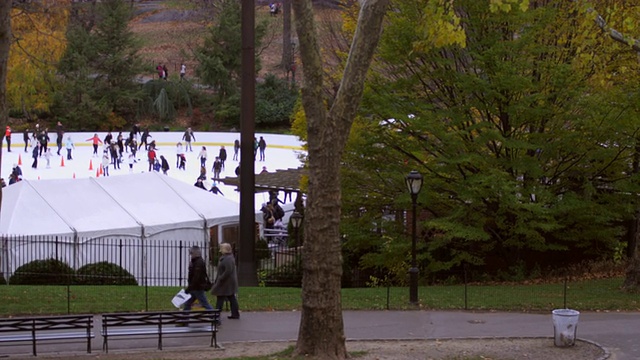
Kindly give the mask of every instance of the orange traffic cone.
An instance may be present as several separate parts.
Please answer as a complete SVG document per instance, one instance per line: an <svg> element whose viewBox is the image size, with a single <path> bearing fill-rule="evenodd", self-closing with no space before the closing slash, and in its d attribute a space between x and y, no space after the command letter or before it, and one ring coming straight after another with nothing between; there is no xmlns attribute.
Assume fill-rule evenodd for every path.
<svg viewBox="0 0 640 360"><path fill-rule="evenodd" d="M103 169L101 165L99 168L99 171L100 175L103 175Z"/></svg>
<svg viewBox="0 0 640 360"><path fill-rule="evenodd" d="M100 175L100 172L97 168L96 173L96 177L97 179Z"/></svg>
<svg viewBox="0 0 640 360"><path fill-rule="evenodd" d="M77 178L76 177L75 171L73 174L73 179Z"/></svg>
<svg viewBox="0 0 640 360"><path fill-rule="evenodd" d="M89 170L93 170L92 160L90 158L90 161Z"/></svg>
<svg viewBox="0 0 640 360"><path fill-rule="evenodd" d="M61 156L61 162L60 166L62 167L66 166L64 164L64 156Z"/></svg>
<svg viewBox="0 0 640 360"><path fill-rule="evenodd" d="M19 154L18 163L18 165L22 165L21 154Z"/></svg>

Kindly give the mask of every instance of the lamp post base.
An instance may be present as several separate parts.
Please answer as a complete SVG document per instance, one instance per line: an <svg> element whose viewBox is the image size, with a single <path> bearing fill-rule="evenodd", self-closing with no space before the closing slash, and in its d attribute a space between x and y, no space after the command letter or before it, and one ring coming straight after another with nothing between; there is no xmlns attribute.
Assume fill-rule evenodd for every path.
<svg viewBox="0 0 640 360"><path fill-rule="evenodd" d="M418 292L418 279L419 269L415 267L411 267L409 271L410 277L410 298L409 300L410 304L418 306L419 305Z"/></svg>

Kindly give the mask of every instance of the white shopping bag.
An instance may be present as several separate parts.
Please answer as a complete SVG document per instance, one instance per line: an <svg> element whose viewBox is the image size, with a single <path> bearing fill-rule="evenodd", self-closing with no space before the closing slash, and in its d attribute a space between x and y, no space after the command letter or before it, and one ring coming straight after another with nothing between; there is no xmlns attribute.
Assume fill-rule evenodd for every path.
<svg viewBox="0 0 640 360"><path fill-rule="evenodd" d="M172 301L173 305L177 308L180 308L185 302L191 298L191 295L186 293L183 288L173 297Z"/></svg>

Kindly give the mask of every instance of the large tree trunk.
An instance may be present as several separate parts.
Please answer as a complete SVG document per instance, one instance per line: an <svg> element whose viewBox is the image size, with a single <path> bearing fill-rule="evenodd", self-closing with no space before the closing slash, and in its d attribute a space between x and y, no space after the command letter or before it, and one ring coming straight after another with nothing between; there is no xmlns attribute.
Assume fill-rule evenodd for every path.
<svg viewBox="0 0 640 360"><path fill-rule="evenodd" d="M0 4L0 133L0 147L4 145L4 136L7 123L7 116L8 112L6 104L6 89L7 67L11 42L11 15L12 1L2 1ZM1 214L2 192L0 187L0 212ZM0 151L0 169L2 164L2 151ZM0 170L0 176L3 175Z"/></svg>
<svg viewBox="0 0 640 360"><path fill-rule="evenodd" d="M283 43L282 64L288 76L290 71L293 60L293 56L291 26L291 0L283 0L283 40L282 38Z"/></svg>
<svg viewBox="0 0 640 360"><path fill-rule="evenodd" d="M362 2L360 16L341 84L335 99L324 99L323 94L323 68L311 0L294 0L293 6L303 68L302 100L307 121L309 181L307 205L305 210L302 297L302 311L296 353L314 356L323 359L343 359L347 356L345 344L340 292L342 271L341 246L339 228L341 209L340 160L361 98L367 71L379 40L384 16L389 0L370 0ZM325 108L327 103L332 104L330 109Z"/></svg>
<svg viewBox="0 0 640 360"><path fill-rule="evenodd" d="M11 7L12 3L9 1L4 1L0 3L0 178L3 175L1 171L2 165L2 153L1 149L4 144L4 137L6 126L8 122L8 112L6 102L6 84L8 63L11 40ZM2 213L2 188L0 185L0 217ZM1 269L2 262L1 253L0 254L0 269ZM5 275L0 271L0 277Z"/></svg>

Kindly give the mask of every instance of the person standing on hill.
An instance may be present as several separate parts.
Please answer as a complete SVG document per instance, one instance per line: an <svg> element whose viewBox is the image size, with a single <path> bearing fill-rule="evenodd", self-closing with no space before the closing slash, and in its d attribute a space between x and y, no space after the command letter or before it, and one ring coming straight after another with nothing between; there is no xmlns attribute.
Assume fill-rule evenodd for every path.
<svg viewBox="0 0 640 360"><path fill-rule="evenodd" d="M240 319L239 307L236 295L238 291L238 284L235 261L232 251L231 245L228 243L222 243L220 246L220 250L221 256L218 263L217 272L217 276L212 289L211 293L217 297L216 308L221 311L226 300L230 302L231 315L227 317L230 319Z"/></svg>
<svg viewBox="0 0 640 360"><path fill-rule="evenodd" d="M168 69L166 65L167 64L163 64L162 68L163 70L163 77L165 81L168 80Z"/></svg>
<svg viewBox="0 0 640 360"><path fill-rule="evenodd" d="M88 139L85 140L88 141L92 141L93 151L92 157L93 156L98 156L98 145L103 143L102 142L97 135L97 133L94 133L94 136Z"/></svg>
<svg viewBox="0 0 640 360"><path fill-rule="evenodd" d="M181 82L184 78L186 74L186 66L183 62L181 65L180 72L180 80Z"/></svg>
<svg viewBox="0 0 640 360"><path fill-rule="evenodd" d="M193 132L191 128L189 127L184 133L182 138L185 142L185 151L187 151L192 152L192 147L191 143L193 139L194 143L196 140Z"/></svg>

